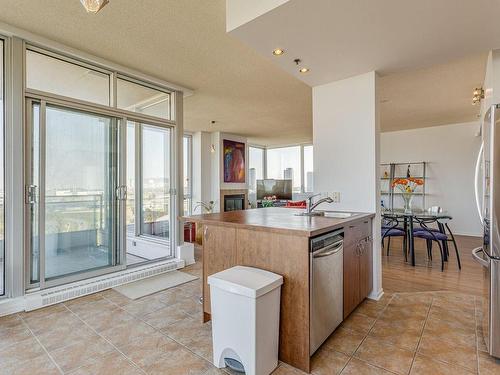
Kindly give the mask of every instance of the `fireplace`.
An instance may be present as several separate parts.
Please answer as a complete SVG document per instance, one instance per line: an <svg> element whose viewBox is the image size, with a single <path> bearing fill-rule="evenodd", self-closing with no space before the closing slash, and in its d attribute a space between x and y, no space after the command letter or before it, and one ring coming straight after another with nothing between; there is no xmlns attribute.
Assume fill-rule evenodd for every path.
<svg viewBox="0 0 500 375"><path fill-rule="evenodd" d="M245 194L231 194L229 195L224 195L224 212L231 211L241 210L245 209Z"/></svg>

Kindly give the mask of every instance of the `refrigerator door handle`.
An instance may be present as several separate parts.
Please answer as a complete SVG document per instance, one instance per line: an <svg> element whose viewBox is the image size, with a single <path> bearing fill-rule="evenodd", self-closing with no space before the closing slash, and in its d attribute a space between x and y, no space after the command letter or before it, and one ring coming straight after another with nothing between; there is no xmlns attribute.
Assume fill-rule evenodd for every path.
<svg viewBox="0 0 500 375"><path fill-rule="evenodd" d="M490 264L489 261L483 259L479 254L480 252L484 252L484 251L482 247L479 247L472 250L472 258L484 267L488 268Z"/></svg>
<svg viewBox="0 0 500 375"><path fill-rule="evenodd" d="M479 196L479 183L478 185L479 174L481 163L481 157L483 153L483 149L484 143L481 143L480 149L478 155L476 163L475 172L475 182L474 180L475 194L476 204L481 223L482 225L483 223L482 208L480 203Z"/></svg>

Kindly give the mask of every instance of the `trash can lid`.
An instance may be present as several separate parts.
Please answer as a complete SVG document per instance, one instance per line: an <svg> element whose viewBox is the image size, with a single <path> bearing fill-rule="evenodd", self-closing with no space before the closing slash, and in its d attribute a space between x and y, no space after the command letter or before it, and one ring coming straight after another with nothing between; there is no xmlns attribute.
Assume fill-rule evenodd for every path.
<svg viewBox="0 0 500 375"><path fill-rule="evenodd" d="M252 298L256 298L265 294L275 289L283 284L283 276L271 272L256 268L243 266L236 266L212 275L208 277L208 284L235 294L246 296Z"/></svg>

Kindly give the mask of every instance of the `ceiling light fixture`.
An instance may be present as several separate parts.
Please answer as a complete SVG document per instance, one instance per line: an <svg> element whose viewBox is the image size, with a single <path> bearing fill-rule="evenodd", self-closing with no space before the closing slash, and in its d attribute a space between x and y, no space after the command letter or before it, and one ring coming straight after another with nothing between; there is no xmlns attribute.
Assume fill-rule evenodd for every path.
<svg viewBox="0 0 500 375"><path fill-rule="evenodd" d="M485 96L484 94L484 90L481 86L480 88L475 88L473 92L472 103L472 105L475 105L481 102L482 98L483 100Z"/></svg>
<svg viewBox="0 0 500 375"><path fill-rule="evenodd" d="M280 56L284 54L286 52L283 49L277 48L275 49L274 49L272 53L274 54L272 55L279 56Z"/></svg>
<svg viewBox="0 0 500 375"><path fill-rule="evenodd" d="M81 1L81 3L88 13L94 13L94 14L100 11L105 5L109 3L109 0L79 0Z"/></svg>
<svg viewBox="0 0 500 375"><path fill-rule="evenodd" d="M304 67L302 68L300 68L299 71L301 73L308 73L309 71L309 69Z"/></svg>

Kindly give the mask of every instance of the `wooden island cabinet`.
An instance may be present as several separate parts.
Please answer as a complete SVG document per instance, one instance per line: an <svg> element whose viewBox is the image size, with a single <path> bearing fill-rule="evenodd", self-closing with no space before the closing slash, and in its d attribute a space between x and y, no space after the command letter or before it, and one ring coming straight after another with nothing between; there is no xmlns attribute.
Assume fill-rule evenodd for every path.
<svg viewBox="0 0 500 375"><path fill-rule="evenodd" d="M343 228L345 233L344 286L344 295L349 292L349 306L353 309L371 290L371 268L371 249L367 239L371 236L371 214L359 214L347 219L295 216L300 210L281 208L266 208L260 209L191 216L185 219L203 225L203 246L202 251L203 273L203 309L205 322L210 319L210 293L207 281L208 276L236 265L256 267L282 275L284 279L281 291L279 359L306 372L310 372L310 263L309 244L312 237ZM352 270L352 280L346 281ZM366 249L363 255L357 255L362 253L361 246ZM349 257L353 251L356 255Z"/></svg>

